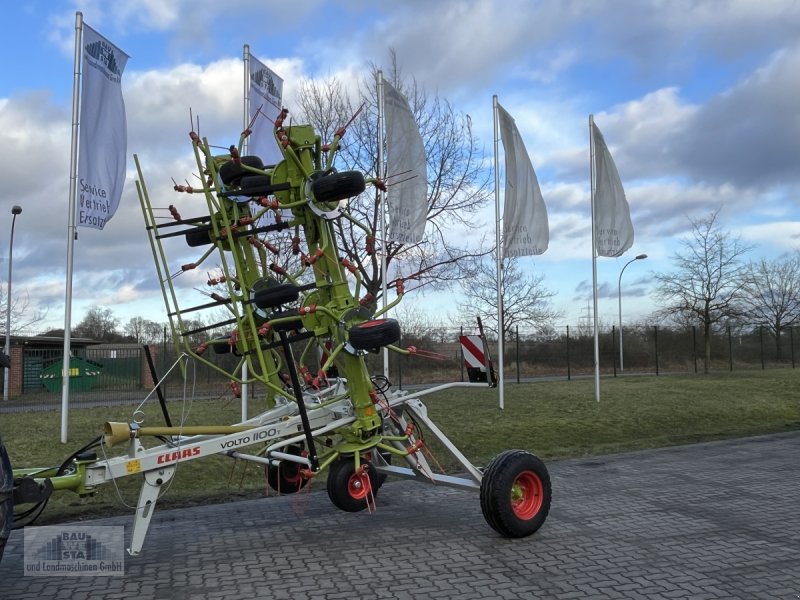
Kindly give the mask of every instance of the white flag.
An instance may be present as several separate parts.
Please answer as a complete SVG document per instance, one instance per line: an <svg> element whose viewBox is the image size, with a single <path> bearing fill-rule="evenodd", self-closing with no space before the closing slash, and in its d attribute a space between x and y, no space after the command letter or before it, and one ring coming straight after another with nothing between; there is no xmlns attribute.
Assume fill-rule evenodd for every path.
<svg viewBox="0 0 800 600"><path fill-rule="evenodd" d="M257 59L250 55L250 85L249 108L250 118L253 123L252 132L248 141L248 154L260 157L265 165L275 165L284 159L274 133L273 123L282 109L282 96L283 80ZM255 117L260 108L262 114Z"/></svg>
<svg viewBox="0 0 800 600"><path fill-rule="evenodd" d="M427 165L424 144L407 99L384 79L384 105L386 124L386 166L387 176L392 177L398 182L388 188L387 199L389 222L388 238L399 243L416 243L422 241L427 219Z"/></svg>
<svg viewBox="0 0 800 600"><path fill-rule="evenodd" d="M505 166L505 193L503 223L503 255L509 257L536 255L544 253L549 246L549 228L547 212L537 178L522 139L513 119L498 102L499 129L504 148Z"/></svg>
<svg viewBox="0 0 800 600"><path fill-rule="evenodd" d="M82 78L79 147L77 225L101 230L116 212L124 186L126 171L127 133L125 109L121 87L121 76L128 60L128 56L88 26L83 23L82 50Z"/></svg>
<svg viewBox="0 0 800 600"><path fill-rule="evenodd" d="M596 250L598 256L619 257L632 246L634 239L634 232L631 220L629 207L617 169L600 131L592 119L591 126L594 148L594 166L595 178L594 207Z"/></svg>

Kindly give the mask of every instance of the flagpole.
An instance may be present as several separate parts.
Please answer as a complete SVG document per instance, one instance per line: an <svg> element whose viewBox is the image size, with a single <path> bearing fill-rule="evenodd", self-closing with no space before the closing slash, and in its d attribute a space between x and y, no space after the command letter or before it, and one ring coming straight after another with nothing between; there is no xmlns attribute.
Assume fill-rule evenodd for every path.
<svg viewBox="0 0 800 600"><path fill-rule="evenodd" d="M387 247L388 243L385 205L386 193L378 188L378 207L380 214L381 245L380 264L382 299L382 310L386 311L388 289L386 280L387 270ZM383 145L385 125L384 106L384 95L382 70L378 70L377 75L378 132L377 149L377 173L378 179L385 180L386 175L385 170ZM388 349L384 347L382 351L383 357L383 375L388 379L389 369Z"/></svg>
<svg viewBox="0 0 800 600"><path fill-rule="evenodd" d="M597 252L596 237L595 214L595 185L596 185L594 136L592 135L593 115L589 115L590 158L591 220L592 244L592 272L593 310L593 324L594 338L593 342L594 350L594 393L596 401L600 402L599 351L598 312L597 281Z"/></svg>
<svg viewBox="0 0 800 600"><path fill-rule="evenodd" d="M61 443L68 443L69 384L71 347L71 319L74 243L77 233L75 218L76 208L78 155L81 64L82 12L76 11L74 58L73 96L72 101L72 123L70 165L70 176L67 243L65 315L63 355L62 367Z"/></svg>
<svg viewBox="0 0 800 600"><path fill-rule="evenodd" d="M496 219L495 227L496 239L496 256L497 305L498 339L498 386L499 408L504 410L504 378L503 331L504 326L502 296L502 251L500 222L501 224L499 193L500 184L499 171L499 130L498 99L497 95L493 95L494 154L495 211Z"/></svg>
<svg viewBox="0 0 800 600"><path fill-rule="evenodd" d="M250 98L249 94L250 84L250 48L249 44L244 44L243 49L244 82L243 95L244 101L243 124L243 130L246 130L250 121ZM243 155L246 155L249 144L249 136L244 138L243 145Z"/></svg>

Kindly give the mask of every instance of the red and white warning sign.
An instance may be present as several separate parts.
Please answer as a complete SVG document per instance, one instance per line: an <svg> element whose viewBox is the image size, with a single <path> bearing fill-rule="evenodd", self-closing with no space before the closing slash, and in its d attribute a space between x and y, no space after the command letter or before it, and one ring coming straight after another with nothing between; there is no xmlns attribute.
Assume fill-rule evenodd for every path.
<svg viewBox="0 0 800 600"><path fill-rule="evenodd" d="M491 360L487 355L487 350L485 344L485 339L480 335L463 335L459 337L465 364L470 382L491 382L492 386L496 380L492 365ZM487 364L488 362L490 371L487 376Z"/></svg>
<svg viewBox="0 0 800 600"><path fill-rule="evenodd" d="M486 364L483 341L479 335L463 335L459 337L461 345L464 359L464 363L467 368L478 368L485 373L486 369Z"/></svg>

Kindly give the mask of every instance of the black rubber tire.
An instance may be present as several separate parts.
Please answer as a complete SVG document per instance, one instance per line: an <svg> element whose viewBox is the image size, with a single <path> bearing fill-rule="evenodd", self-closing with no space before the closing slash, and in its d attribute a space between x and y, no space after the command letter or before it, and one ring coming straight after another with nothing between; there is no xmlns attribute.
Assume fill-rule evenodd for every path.
<svg viewBox="0 0 800 600"><path fill-rule="evenodd" d="M243 176L251 172L245 171L240 165L231 160L222 165L219 170L219 177L226 186L238 186ZM264 169L263 161L257 156L241 156L241 164L258 169Z"/></svg>
<svg viewBox="0 0 800 600"><path fill-rule="evenodd" d="M290 494L298 492L306 486L309 480L300 475L301 464L283 460L278 467L270 465L266 467L266 476L268 485L274 490L280 494ZM302 451L302 446L297 445L293 445L286 448L286 453L300 456Z"/></svg>
<svg viewBox="0 0 800 600"><path fill-rule="evenodd" d="M281 283L255 291L253 300L257 307L261 309L278 307L278 306L296 301L299 297L299 290L297 286L287 283Z"/></svg>
<svg viewBox="0 0 800 600"><path fill-rule="evenodd" d="M13 523L13 474L10 459L3 442L2 437L0 437L0 561L1 561L6 543L11 531Z"/></svg>
<svg viewBox="0 0 800 600"><path fill-rule="evenodd" d="M332 203L358 195L365 191L366 185L363 173L359 171L344 171L326 175L319 177L313 181L311 188L314 198L319 203Z"/></svg>
<svg viewBox="0 0 800 600"><path fill-rule="evenodd" d="M246 176L242 177L238 187L244 196L251 190L258 190L267 187L271 185L271 177L268 175L257 175L249 174Z"/></svg>
<svg viewBox="0 0 800 600"><path fill-rule="evenodd" d="M393 319L377 319L356 325L350 328L349 333L349 342L356 350L373 350L396 342L400 340L401 334L400 326L397 320Z"/></svg>
<svg viewBox="0 0 800 600"><path fill-rule="evenodd" d="M230 342L230 335L226 335L219 338L214 339L211 345L214 351L217 355L229 354L232 349Z"/></svg>
<svg viewBox="0 0 800 600"><path fill-rule="evenodd" d="M538 530L546 520L550 508L552 493L550 478L546 467L540 459L531 453L520 450L509 450L496 456L483 473L480 492L481 509L488 524L496 531L505 537L518 538L529 536Z"/></svg>
<svg viewBox="0 0 800 600"><path fill-rule="evenodd" d="M377 472L368 461L362 460L361 465L366 467L367 479L358 478L355 474L355 463L353 457L340 457L330 465L327 481L327 492L333 504L338 508L347 512L358 512L367 508L377 495L378 489ZM365 483L369 485L369 489L365 488Z"/></svg>
<svg viewBox="0 0 800 600"><path fill-rule="evenodd" d="M202 226L190 231L185 234L186 242L189 247L198 247L211 244L212 242L210 236L211 231L208 226Z"/></svg>

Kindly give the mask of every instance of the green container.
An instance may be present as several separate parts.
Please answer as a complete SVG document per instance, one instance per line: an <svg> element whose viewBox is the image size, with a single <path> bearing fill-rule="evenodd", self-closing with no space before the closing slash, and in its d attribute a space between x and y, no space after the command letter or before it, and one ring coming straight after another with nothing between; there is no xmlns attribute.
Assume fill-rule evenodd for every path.
<svg viewBox="0 0 800 600"><path fill-rule="evenodd" d="M102 365L92 361L88 361L77 357L70 357L69 382L69 387L70 391L90 391L97 381L102 372ZM57 392L62 389L63 369L63 361L59 361L42 370L40 377L45 388L50 392Z"/></svg>

